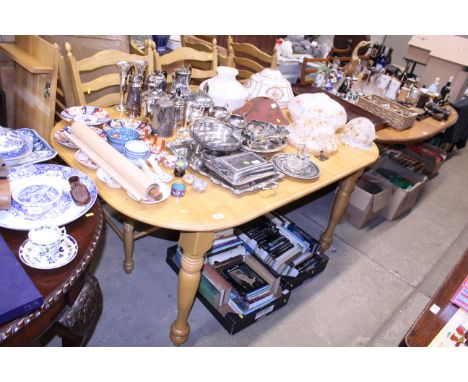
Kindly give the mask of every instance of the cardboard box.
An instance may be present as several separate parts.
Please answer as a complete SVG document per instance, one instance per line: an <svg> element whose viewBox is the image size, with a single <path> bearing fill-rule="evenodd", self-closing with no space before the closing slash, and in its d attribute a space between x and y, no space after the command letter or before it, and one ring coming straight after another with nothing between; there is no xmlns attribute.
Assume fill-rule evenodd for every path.
<svg viewBox="0 0 468 382"><path fill-rule="evenodd" d="M438 147L427 143L424 143L420 145L411 145L404 151L409 155L413 156L418 159L422 160L424 162L424 166L423 173L431 178L437 174L446 159L447 155L445 151Z"/></svg>
<svg viewBox="0 0 468 382"><path fill-rule="evenodd" d="M390 203L383 209L382 209L380 214L388 220L394 220L413 207L424 186L427 179L426 175L417 174L399 165L387 157L383 157L374 165L374 169L383 168L394 171L404 177L413 182L414 186L407 190L392 185L392 195L390 199Z"/></svg>
<svg viewBox="0 0 468 382"><path fill-rule="evenodd" d="M353 225L359 229L363 227L370 221L379 215L379 212L388 205L392 196L392 184L373 170L369 170L363 175L370 179L374 183L378 185L383 189L379 194L372 194L362 188L357 184L352 194L347 210L348 221Z"/></svg>

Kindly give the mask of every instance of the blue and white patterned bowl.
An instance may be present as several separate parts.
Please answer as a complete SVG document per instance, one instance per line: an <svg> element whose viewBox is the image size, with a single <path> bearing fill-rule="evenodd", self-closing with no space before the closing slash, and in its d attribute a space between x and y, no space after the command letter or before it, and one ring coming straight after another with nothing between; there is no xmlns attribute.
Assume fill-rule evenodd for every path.
<svg viewBox="0 0 468 382"><path fill-rule="evenodd" d="M132 119L115 119L103 124L102 128L106 131L111 129L120 127L125 128L136 130L139 132L141 138L145 137L145 130L149 134L151 134L151 126L144 122L140 120Z"/></svg>
<svg viewBox="0 0 468 382"><path fill-rule="evenodd" d="M132 129L124 128L114 128L107 130L106 135L107 133L107 138L110 144L120 152L123 153L125 144L129 141L134 140L138 140L140 135L139 135L138 131Z"/></svg>
<svg viewBox="0 0 468 382"><path fill-rule="evenodd" d="M12 198L20 205L30 218L40 216L45 213L56 207L62 196L63 191L58 187L46 181L40 183L32 184L28 181L24 181L22 182L18 182L14 190L12 190Z"/></svg>

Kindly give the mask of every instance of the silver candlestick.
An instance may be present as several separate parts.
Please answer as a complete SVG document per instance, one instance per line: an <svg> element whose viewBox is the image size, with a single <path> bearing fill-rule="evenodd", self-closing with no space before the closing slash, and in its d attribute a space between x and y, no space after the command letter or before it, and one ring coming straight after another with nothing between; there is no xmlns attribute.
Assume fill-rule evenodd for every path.
<svg viewBox="0 0 468 382"><path fill-rule="evenodd" d="M116 63L116 65L119 69L120 79L120 103L115 108L117 111L122 112L126 111L126 109L124 99L127 88L127 79L129 71L132 67L132 63L125 61L120 61Z"/></svg>

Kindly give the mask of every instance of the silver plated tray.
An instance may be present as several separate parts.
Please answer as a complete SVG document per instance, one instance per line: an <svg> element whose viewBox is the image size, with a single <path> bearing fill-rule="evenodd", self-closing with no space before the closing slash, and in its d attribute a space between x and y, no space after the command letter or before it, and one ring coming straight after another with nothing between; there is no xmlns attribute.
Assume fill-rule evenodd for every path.
<svg viewBox="0 0 468 382"><path fill-rule="evenodd" d="M282 139L280 140L269 140L261 143L249 142L249 140L244 140L242 144L242 148L248 151L259 153L272 153L280 151L287 146L287 139Z"/></svg>
<svg viewBox="0 0 468 382"><path fill-rule="evenodd" d="M281 172L269 178L267 178L260 182L256 182L238 187L230 184L225 180L220 178L214 173L206 167L204 165L200 158L190 163L190 168L202 175L206 176L213 183L221 186L230 190L233 194L240 195L249 192L260 190L267 190L276 188L279 184L278 181L284 176Z"/></svg>
<svg viewBox="0 0 468 382"><path fill-rule="evenodd" d="M281 154L277 154L272 157L272 164L280 171L286 175L290 176L290 177L309 180L318 178L320 175L320 170L310 159L307 165L301 172L296 172L291 169L287 164L287 160L288 156L295 156L297 155L292 153L288 154L283 153Z"/></svg>

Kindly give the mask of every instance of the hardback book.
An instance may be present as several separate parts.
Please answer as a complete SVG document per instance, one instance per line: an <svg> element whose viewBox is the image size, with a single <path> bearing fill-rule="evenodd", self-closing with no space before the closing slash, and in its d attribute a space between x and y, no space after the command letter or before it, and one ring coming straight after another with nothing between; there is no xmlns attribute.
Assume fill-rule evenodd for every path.
<svg viewBox="0 0 468 382"><path fill-rule="evenodd" d="M222 297L221 293L218 290L204 275L202 275L199 287L199 291L214 307L218 307L222 305L221 297Z"/></svg>
<svg viewBox="0 0 468 382"><path fill-rule="evenodd" d="M220 263L226 260L239 256L243 256L246 254L246 250L244 246L241 244L235 247L216 254L214 255L207 255L207 259L209 263L213 265L213 264Z"/></svg>
<svg viewBox="0 0 468 382"><path fill-rule="evenodd" d="M0 324L4 323L29 313L32 311L41 307L44 301L43 297L38 290L18 260L11 251L1 234L0 235Z"/></svg>
<svg viewBox="0 0 468 382"><path fill-rule="evenodd" d="M214 268L209 263L205 263L203 270L203 276L207 278L211 283L221 294L220 299L220 305L224 305L229 299L230 294L232 289L232 285Z"/></svg>
<svg viewBox="0 0 468 382"><path fill-rule="evenodd" d="M269 288L269 284L257 273L250 267L244 262L243 262L230 267L225 269L221 272L224 277L235 287L238 293L242 296L253 295L257 291Z"/></svg>

